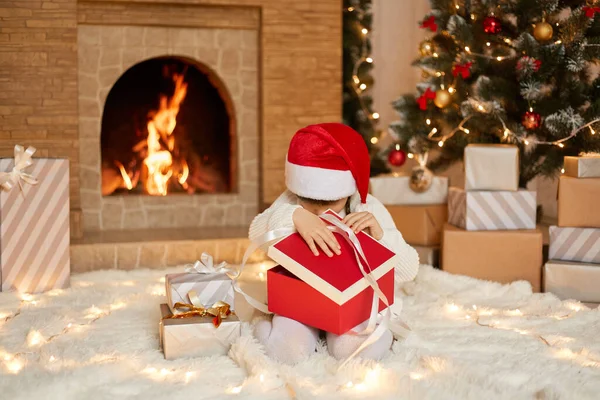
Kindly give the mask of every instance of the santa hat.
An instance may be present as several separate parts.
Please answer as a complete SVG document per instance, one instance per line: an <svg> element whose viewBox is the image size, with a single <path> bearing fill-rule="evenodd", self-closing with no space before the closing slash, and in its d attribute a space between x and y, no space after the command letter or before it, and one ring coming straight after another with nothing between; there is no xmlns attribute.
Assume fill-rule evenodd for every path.
<svg viewBox="0 0 600 400"><path fill-rule="evenodd" d="M366 203L369 183L370 165L370 159L367 147L361 135L350 127L339 123L325 123L323 124L311 125L301 129L294 135L291 141L286 160L286 185L289 190L299 196L317 200L331 201L351 196L358 190L362 204Z"/></svg>

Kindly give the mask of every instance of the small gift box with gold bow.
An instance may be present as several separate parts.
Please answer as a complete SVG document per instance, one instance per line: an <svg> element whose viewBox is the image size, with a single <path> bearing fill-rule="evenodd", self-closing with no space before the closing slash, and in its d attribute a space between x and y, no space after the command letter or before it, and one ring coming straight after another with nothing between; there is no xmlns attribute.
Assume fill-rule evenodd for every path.
<svg viewBox="0 0 600 400"><path fill-rule="evenodd" d="M178 314L173 314L167 304L161 304L161 311L162 317L159 325L160 339L160 345L163 350L165 358L170 360L185 357L204 357L227 354L232 343L240 337L241 331L241 324L237 316L231 313L228 303L217 302L209 308L197 307L187 304L177 304L176 310Z"/></svg>
<svg viewBox="0 0 600 400"><path fill-rule="evenodd" d="M184 273L171 274L167 274L165 278L166 292L169 307L173 313L177 312L174 307L176 303L191 303L206 306L222 301L230 305L232 311L234 308L234 290L231 277L234 273L225 262L214 265L212 256L206 253L203 253L200 260L186 268ZM189 293L193 293L192 297Z"/></svg>
<svg viewBox="0 0 600 400"><path fill-rule="evenodd" d="M70 273L69 192L69 163L68 159L31 158L37 149L30 147L14 146L14 158L0 158L0 279L2 291L17 290L21 292L34 293L68 286Z"/></svg>

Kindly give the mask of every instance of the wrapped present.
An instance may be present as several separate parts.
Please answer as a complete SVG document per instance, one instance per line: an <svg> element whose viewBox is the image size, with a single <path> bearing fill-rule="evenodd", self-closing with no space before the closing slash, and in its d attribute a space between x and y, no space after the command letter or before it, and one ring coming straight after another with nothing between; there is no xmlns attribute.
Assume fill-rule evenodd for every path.
<svg viewBox="0 0 600 400"><path fill-rule="evenodd" d="M165 358L170 360L185 357L204 357L227 354L233 342L241 336L241 323L236 315L223 315L220 321L214 320L223 313L220 309L213 313L207 311L191 310L184 314L174 315L167 304L160 304L162 317L159 326L159 335L160 345L163 350Z"/></svg>
<svg viewBox="0 0 600 400"><path fill-rule="evenodd" d="M359 243L367 263L357 262L363 257L355 253L356 247L344 239L339 233L335 233L341 248L341 254L330 258L322 252L316 257L298 233L291 234L269 247L268 256L280 264L267 272L267 290L269 311L335 334L344 334L361 323L370 319L373 311L381 311L388 308L379 296L374 296L373 282L375 282L389 305L394 302L394 268L396 257L394 253L363 232L360 232L354 236ZM334 213L327 212L339 219Z"/></svg>
<svg viewBox="0 0 600 400"><path fill-rule="evenodd" d="M464 151L465 187L466 191L479 190L487 190L514 191L518 190L519 178L519 150L517 146L510 145L490 144L469 144Z"/></svg>
<svg viewBox="0 0 600 400"><path fill-rule="evenodd" d="M558 225L562 227L581 227L600 228L600 210L598 207L598 199L600 199L600 178L594 178L582 179L564 176L561 176L559 180L558 197Z"/></svg>
<svg viewBox="0 0 600 400"><path fill-rule="evenodd" d="M68 159L32 158L36 148L30 147L26 150L21 146L15 146L14 159L0 159L0 278L2 291L16 290L20 292L34 293L68 286L70 278L69 185L69 163Z"/></svg>
<svg viewBox="0 0 600 400"><path fill-rule="evenodd" d="M479 230L503 230L526 229L536 229L536 192L524 190L514 191L467 191L452 186L449 191L448 206L448 223L470 231Z"/></svg>
<svg viewBox="0 0 600 400"><path fill-rule="evenodd" d="M592 264L579 263L564 261L551 260L544 265L544 291L553 293L561 299L575 299L583 302L596 303L600 303L600 266Z"/></svg>
<svg viewBox="0 0 600 400"><path fill-rule="evenodd" d="M578 157L572 156L566 156L564 159L564 174L571 177L582 178L600 178L600 154L596 155L587 155Z"/></svg>
<svg viewBox="0 0 600 400"><path fill-rule="evenodd" d="M443 227L447 220L448 207L444 204L440 205L406 206L386 206L392 217L398 229L406 242L412 245L427 246L435 246L440 244Z"/></svg>
<svg viewBox="0 0 600 400"><path fill-rule="evenodd" d="M168 304L172 312L175 312L174 305L179 302L184 303L189 302L189 292L192 291L196 294L200 303L204 305L213 304L219 301L225 302L231 305L233 311L234 309L234 290L231 277L227 275L232 273L231 269L227 268L227 264L223 262L217 265L213 265L213 257L206 253L203 253L200 260L194 264L187 267L184 273L167 274L165 278L166 292Z"/></svg>
<svg viewBox="0 0 600 400"><path fill-rule="evenodd" d="M444 177L434 176L430 188L424 192L418 193L412 190L409 185L410 180L410 176L402 175L385 175L381 176L370 178L370 186L372 195L386 205L417 205L440 204L445 204L447 199L448 191L448 178Z"/></svg>
<svg viewBox="0 0 600 400"><path fill-rule="evenodd" d="M508 283L519 280L525 280L530 282L534 291L540 292L541 279L543 240L541 231L537 230L476 231L469 231L447 224L444 228L443 237L441 266L442 270L452 273L470 276L479 279Z"/></svg>
<svg viewBox="0 0 600 400"><path fill-rule="evenodd" d="M596 263L600 264L600 229L550 226L549 231L550 240L549 243L549 259Z"/></svg>

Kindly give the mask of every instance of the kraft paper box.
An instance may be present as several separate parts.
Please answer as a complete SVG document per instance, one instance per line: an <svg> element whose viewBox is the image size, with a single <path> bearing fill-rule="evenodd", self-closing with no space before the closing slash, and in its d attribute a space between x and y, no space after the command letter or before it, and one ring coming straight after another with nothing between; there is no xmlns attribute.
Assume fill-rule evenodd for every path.
<svg viewBox="0 0 600 400"><path fill-rule="evenodd" d="M564 176L561 176L559 180L558 197L558 225L562 227L581 227L600 228L600 208L598 208L600 197L600 178L594 178L582 179Z"/></svg>
<svg viewBox="0 0 600 400"><path fill-rule="evenodd" d="M70 277L69 184L69 161L65 159L33 158L31 166L24 171L37 179L38 183L34 185L25 182L17 183L9 190L0 188L0 278L2 291L16 290L20 292L35 293L69 286ZM0 159L0 172L10 172L14 166L14 159Z"/></svg>
<svg viewBox="0 0 600 400"><path fill-rule="evenodd" d="M552 260L547 262L544 268L544 291L553 293L562 300L573 299L585 302L596 303L600 302L600 266L593 264L578 263L563 261Z"/></svg>
<svg viewBox="0 0 600 400"><path fill-rule="evenodd" d="M512 191L518 190L519 178L519 151L518 147L512 145L490 144L473 144L466 146L464 153L465 183L465 188L467 191L476 190L489 190Z"/></svg>
<svg viewBox="0 0 600 400"><path fill-rule="evenodd" d="M595 155L591 156L580 156L582 157L566 156L564 159L564 174L571 177L582 178L600 178L600 155Z"/></svg>
<svg viewBox="0 0 600 400"><path fill-rule="evenodd" d="M448 222L453 225L470 231L481 230L499 230L536 229L536 192L524 190L514 191L467 191L452 186L449 191L448 206Z"/></svg>
<svg viewBox="0 0 600 400"><path fill-rule="evenodd" d="M196 273L178 273L176 274L167 274L165 278L166 292L168 304L172 312L175 312L173 308L174 304L178 302L185 303L190 303L188 296L189 291L195 291L202 305L209 307L218 301L222 301L230 305L232 312L234 309L234 290L231 278L225 273L206 274Z"/></svg>
<svg viewBox="0 0 600 400"><path fill-rule="evenodd" d="M427 246L435 246L441 244L441 236L443 227L447 220L448 210L446 204L440 205L404 206L385 206L392 216L397 228L401 233L406 242L412 245Z"/></svg>
<svg viewBox="0 0 600 400"><path fill-rule="evenodd" d="M386 205L417 205L440 204L445 204L447 200L448 190L448 177L443 177L435 176L432 181L431 187L426 191L421 193L417 193L411 189L409 185L410 177L403 175L385 175L381 176L370 178L371 194Z"/></svg>
<svg viewBox="0 0 600 400"><path fill-rule="evenodd" d="M503 283L508 283L519 280L525 280L531 283L534 292L540 292L541 279L543 240L541 230L483 231L468 231L447 224L444 228L442 250L441 269L450 273L470 276L475 278Z"/></svg>
<svg viewBox="0 0 600 400"><path fill-rule="evenodd" d="M600 264L600 229L550 226L549 231L550 240L549 247L549 259L595 263Z"/></svg>
<svg viewBox="0 0 600 400"><path fill-rule="evenodd" d="M161 310L162 318L159 324L159 335L160 345L166 359L170 360L185 357L204 357L227 354L231 346L241 335L241 324L237 316L231 315L221 321L219 328L215 327L212 321L213 317L195 317L175 319L168 319L172 314L167 304L161 304Z"/></svg>

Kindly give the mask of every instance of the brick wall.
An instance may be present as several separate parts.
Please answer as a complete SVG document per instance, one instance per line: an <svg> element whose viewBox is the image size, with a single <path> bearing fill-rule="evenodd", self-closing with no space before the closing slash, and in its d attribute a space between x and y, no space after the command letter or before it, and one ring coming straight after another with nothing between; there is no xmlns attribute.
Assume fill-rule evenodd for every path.
<svg viewBox="0 0 600 400"><path fill-rule="evenodd" d="M18 0L8 1L0 0L0 156L12 156L14 144L37 147L37 156L58 157L68 157L71 161L71 188L72 236L81 234L79 212L80 205L79 196L77 90L76 21L77 13L76 0Z"/></svg>

